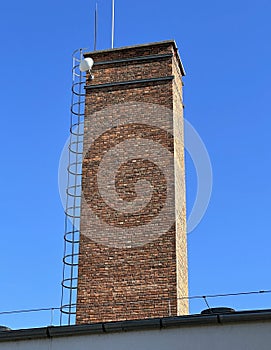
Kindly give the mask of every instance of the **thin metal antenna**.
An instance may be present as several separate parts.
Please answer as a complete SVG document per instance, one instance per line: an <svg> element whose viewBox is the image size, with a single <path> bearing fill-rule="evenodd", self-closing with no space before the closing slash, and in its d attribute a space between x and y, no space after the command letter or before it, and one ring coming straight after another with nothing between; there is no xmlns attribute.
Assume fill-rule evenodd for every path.
<svg viewBox="0 0 271 350"><path fill-rule="evenodd" d="M94 23L95 21L94 28L94 51L96 51L97 47L97 34L98 18L98 5L96 1L95 14L95 19Z"/></svg>
<svg viewBox="0 0 271 350"><path fill-rule="evenodd" d="M114 34L115 30L115 0L112 0L112 25L111 40L111 47L113 50L114 46L114 36L115 32Z"/></svg>

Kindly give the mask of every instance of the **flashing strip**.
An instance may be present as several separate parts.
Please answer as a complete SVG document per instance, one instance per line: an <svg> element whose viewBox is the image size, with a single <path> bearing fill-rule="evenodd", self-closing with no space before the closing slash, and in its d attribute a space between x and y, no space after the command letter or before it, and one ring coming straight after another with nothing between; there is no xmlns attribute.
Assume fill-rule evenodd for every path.
<svg viewBox="0 0 271 350"><path fill-rule="evenodd" d="M140 84L151 83L155 82L172 81L174 78L174 76L168 76L164 77L155 78L145 79L135 80L123 81L119 82L109 83L94 85L89 85L85 86L86 91L87 90L91 89L98 89L114 87L129 85Z"/></svg>
<svg viewBox="0 0 271 350"><path fill-rule="evenodd" d="M141 56L123 59L119 59L106 61L95 62L94 65L96 66L100 65L104 65L115 64L132 62L137 61L146 61L160 59L172 58L173 56L173 54L171 53L169 54L160 54L148 56Z"/></svg>

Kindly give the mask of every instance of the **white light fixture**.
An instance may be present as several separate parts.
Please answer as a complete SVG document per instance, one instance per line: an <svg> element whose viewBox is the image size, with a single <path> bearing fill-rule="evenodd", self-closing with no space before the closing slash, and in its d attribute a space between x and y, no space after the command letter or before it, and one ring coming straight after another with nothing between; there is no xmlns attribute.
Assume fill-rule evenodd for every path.
<svg viewBox="0 0 271 350"><path fill-rule="evenodd" d="M92 58L87 57L87 58L82 59L80 63L79 68L81 72L91 72L94 62Z"/></svg>

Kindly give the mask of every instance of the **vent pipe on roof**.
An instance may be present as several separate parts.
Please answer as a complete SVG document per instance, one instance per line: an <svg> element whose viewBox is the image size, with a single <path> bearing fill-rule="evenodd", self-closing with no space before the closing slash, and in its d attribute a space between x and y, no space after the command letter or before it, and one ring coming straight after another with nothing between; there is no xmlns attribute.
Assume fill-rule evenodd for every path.
<svg viewBox="0 0 271 350"><path fill-rule="evenodd" d="M201 314L204 315L221 314L230 313L234 313L235 311L234 309L227 307L217 307L215 308L209 308L202 311Z"/></svg>

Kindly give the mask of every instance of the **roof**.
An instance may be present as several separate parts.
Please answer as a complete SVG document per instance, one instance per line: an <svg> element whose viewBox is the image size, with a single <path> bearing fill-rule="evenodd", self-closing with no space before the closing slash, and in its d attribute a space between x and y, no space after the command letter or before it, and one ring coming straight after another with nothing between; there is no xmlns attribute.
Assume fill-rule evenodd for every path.
<svg viewBox="0 0 271 350"><path fill-rule="evenodd" d="M186 327L194 327L208 325L220 325L237 323L252 322L271 321L271 309L265 310L243 311L229 313L209 315L200 315L202 314L173 317L126 321L103 323L68 326L51 326L42 328L38 328L17 330L6 330L0 332L0 342L48 338L97 334L121 332L134 331L138 331L154 329L179 328Z"/></svg>

